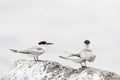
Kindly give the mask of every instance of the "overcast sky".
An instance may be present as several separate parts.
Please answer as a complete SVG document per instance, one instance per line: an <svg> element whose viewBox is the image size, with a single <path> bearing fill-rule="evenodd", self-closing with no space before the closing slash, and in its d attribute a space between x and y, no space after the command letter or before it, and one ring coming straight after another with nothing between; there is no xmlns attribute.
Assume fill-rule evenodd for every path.
<svg viewBox="0 0 120 80"><path fill-rule="evenodd" d="M21 54L14 54L8 50L11 48L18 49L22 49L38 43L39 41L44 40L55 43L55 45L53 46L49 46L48 53L47 51L44 55L40 56L41 59L48 60L57 61L64 65L66 65L75 68L79 68L81 64L77 64L70 61L63 60L58 57L60 55L66 55L61 51L64 50L68 51L72 53L73 53L77 51L78 49L82 49L84 47L83 42L85 39L89 39L91 42L91 49L92 47L94 53L97 55L96 59L94 63L88 63L88 65L94 67L115 72L119 74L120 70L120 0L0 0L0 55L1 53L0 60L0 74L4 75L8 72L12 64L19 59L34 59Z"/></svg>

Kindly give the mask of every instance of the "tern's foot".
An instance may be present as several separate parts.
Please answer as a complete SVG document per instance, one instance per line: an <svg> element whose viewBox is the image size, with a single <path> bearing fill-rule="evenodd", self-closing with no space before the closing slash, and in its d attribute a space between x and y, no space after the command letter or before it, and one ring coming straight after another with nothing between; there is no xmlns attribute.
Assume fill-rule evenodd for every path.
<svg viewBox="0 0 120 80"><path fill-rule="evenodd" d="M36 60L36 62L45 62L42 60Z"/></svg>
<svg viewBox="0 0 120 80"><path fill-rule="evenodd" d="M87 66L82 66L83 69L87 68Z"/></svg>
<svg viewBox="0 0 120 80"><path fill-rule="evenodd" d="M41 62L43 60L36 60Z"/></svg>

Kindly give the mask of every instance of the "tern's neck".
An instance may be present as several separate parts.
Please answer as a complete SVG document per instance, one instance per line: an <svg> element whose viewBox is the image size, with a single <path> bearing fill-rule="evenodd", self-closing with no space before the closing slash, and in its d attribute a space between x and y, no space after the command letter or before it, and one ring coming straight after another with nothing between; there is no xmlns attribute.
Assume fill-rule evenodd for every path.
<svg viewBox="0 0 120 80"><path fill-rule="evenodd" d="M48 45L41 45L40 47L44 49L45 51L47 47L47 46Z"/></svg>
<svg viewBox="0 0 120 80"><path fill-rule="evenodd" d="M88 48L89 50L89 45L85 45L87 50Z"/></svg>

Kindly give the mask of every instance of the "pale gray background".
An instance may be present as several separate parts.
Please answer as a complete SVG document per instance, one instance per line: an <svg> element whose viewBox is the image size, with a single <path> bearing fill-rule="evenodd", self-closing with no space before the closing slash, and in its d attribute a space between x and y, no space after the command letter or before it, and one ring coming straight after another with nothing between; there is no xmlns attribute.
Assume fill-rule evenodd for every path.
<svg viewBox="0 0 120 80"><path fill-rule="evenodd" d="M48 52L47 52L39 58L46 60L47 59L48 60L57 61L64 65L70 66L74 68L78 68L81 66L78 64L74 63L70 61L62 60L57 56L62 55L66 54L61 51L64 50L74 53L79 49L82 49L84 45L83 46L83 42L86 38L87 39L91 40L91 47L96 55L97 55L97 57L94 63L88 63L89 66L92 66L98 68L115 72L119 74L120 70L120 0L0 0L0 55L0 76L1 76L5 74L9 71L12 64L19 59L34 59L21 54L15 54L9 51L9 48L20 49L21 49L37 44L40 40L45 40L49 42L53 42L56 44L53 46L49 46Z"/></svg>

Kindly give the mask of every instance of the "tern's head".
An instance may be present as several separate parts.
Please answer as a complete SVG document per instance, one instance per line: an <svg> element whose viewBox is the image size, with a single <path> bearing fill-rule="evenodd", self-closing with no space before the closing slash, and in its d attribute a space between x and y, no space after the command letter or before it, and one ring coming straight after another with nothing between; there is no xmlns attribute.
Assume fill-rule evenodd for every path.
<svg viewBox="0 0 120 80"><path fill-rule="evenodd" d="M47 43L46 41L42 41L37 44L39 45L53 45L53 43Z"/></svg>
<svg viewBox="0 0 120 80"><path fill-rule="evenodd" d="M89 40L85 40L84 42L87 46L88 44L89 46L90 42Z"/></svg>

